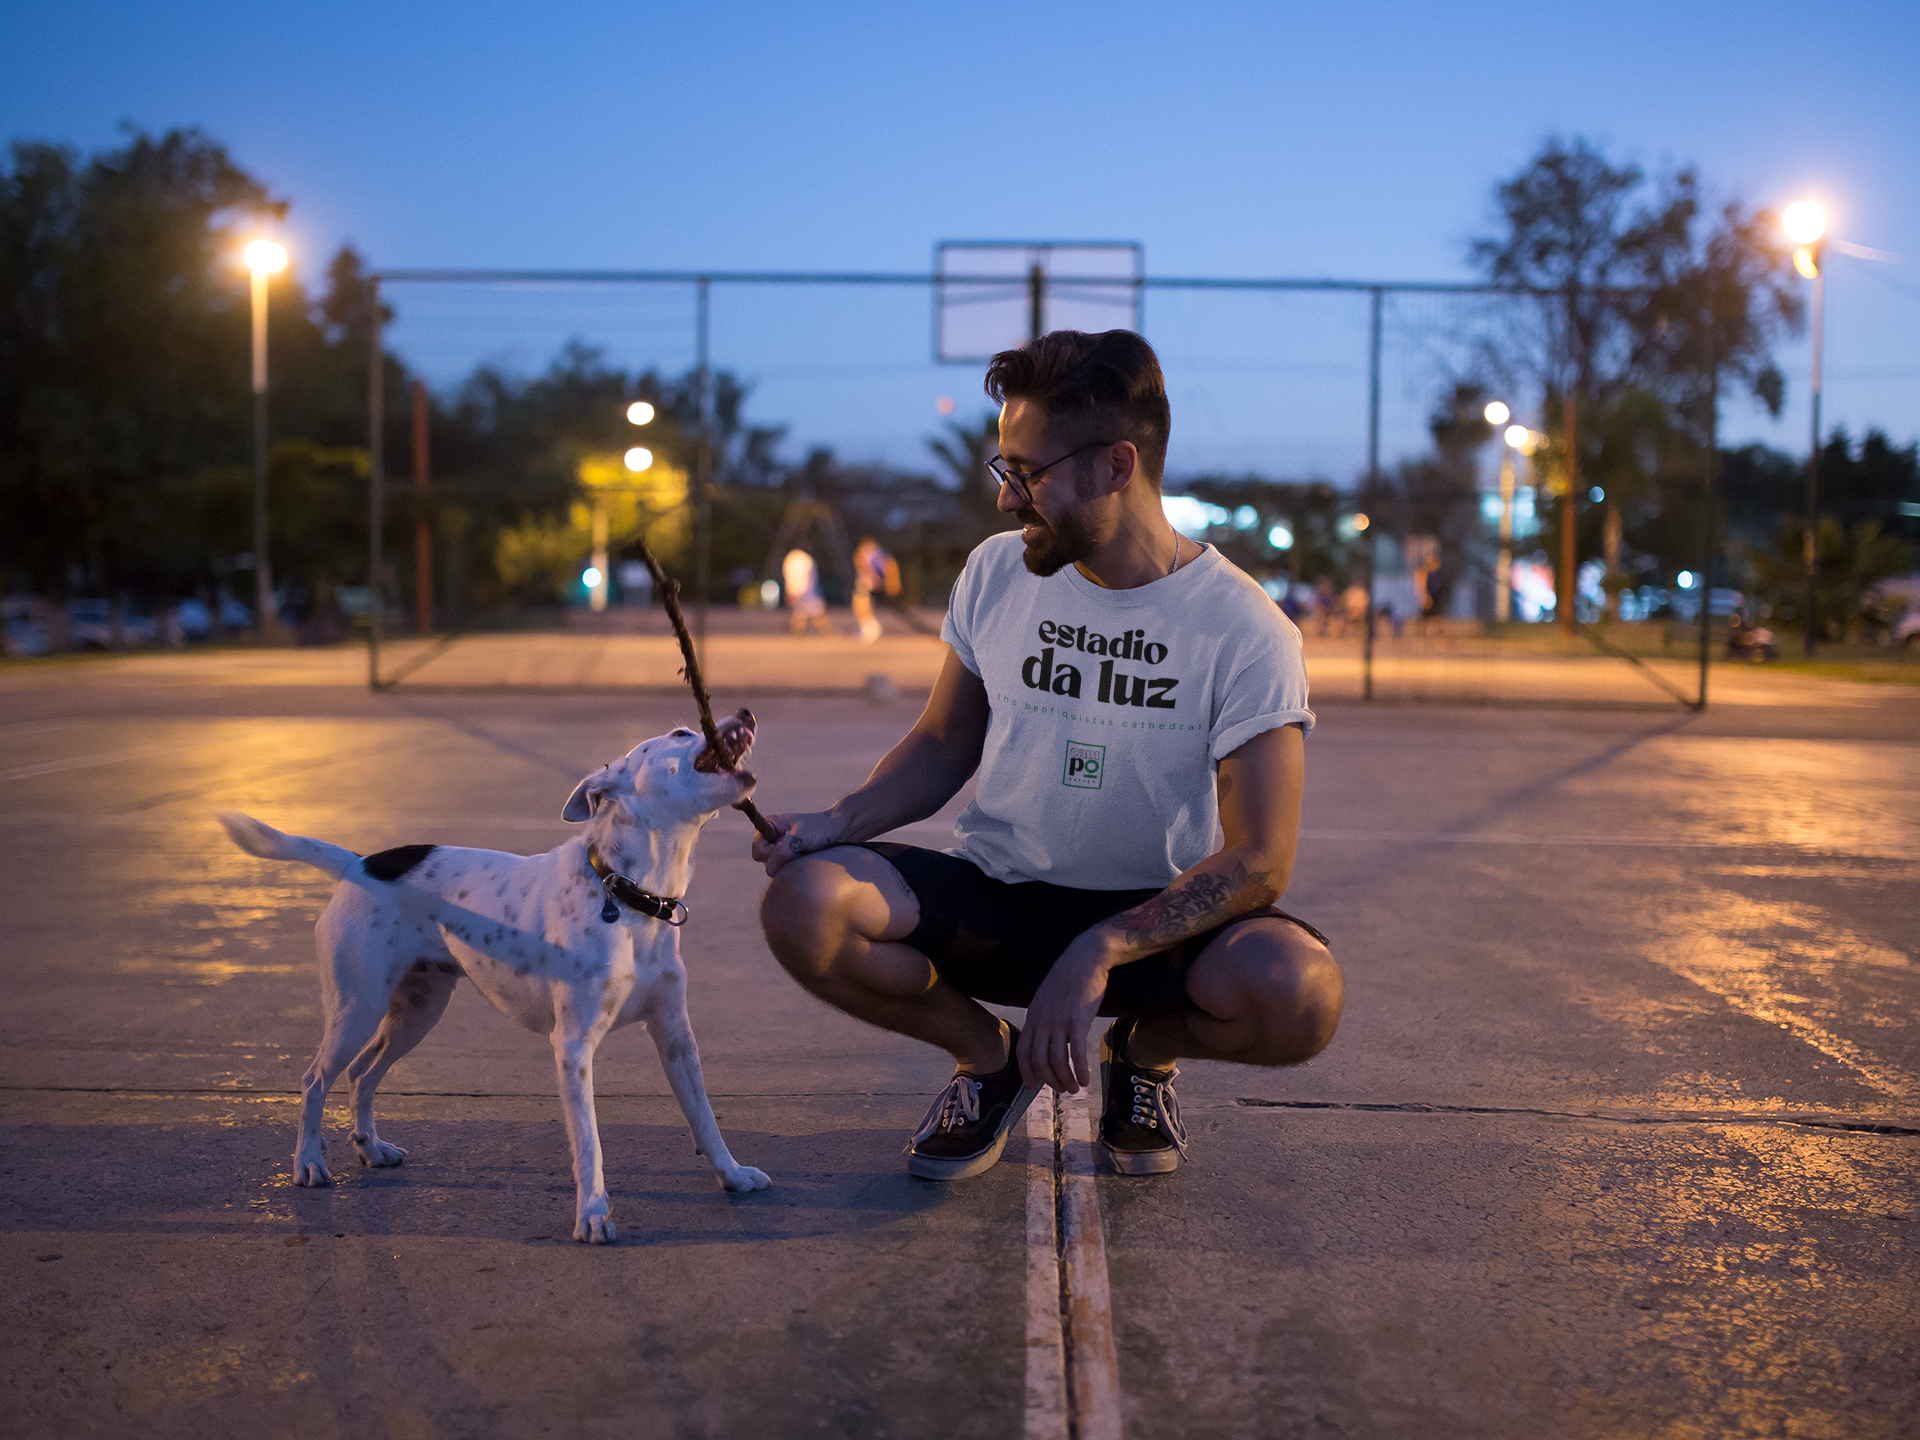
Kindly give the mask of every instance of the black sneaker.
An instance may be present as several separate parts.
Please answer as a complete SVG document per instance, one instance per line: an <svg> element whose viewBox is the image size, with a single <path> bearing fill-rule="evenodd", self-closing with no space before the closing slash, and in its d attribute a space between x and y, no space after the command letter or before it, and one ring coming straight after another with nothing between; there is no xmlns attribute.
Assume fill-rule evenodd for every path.
<svg viewBox="0 0 1920 1440"><path fill-rule="evenodd" d="M1009 1025L1008 1060L1001 1070L985 1076L959 1072L936 1098L908 1147L908 1174L920 1178L945 1181L968 1177L992 1167L1000 1158L1009 1132L1029 1107L1039 1090L1024 1086L1014 1051L1020 1032Z"/></svg>
<svg viewBox="0 0 1920 1440"><path fill-rule="evenodd" d="M1100 1057L1104 1101L1098 1148L1099 1157L1116 1173L1135 1175L1166 1173L1176 1169L1188 1145L1172 1083L1179 1071L1173 1065L1161 1070L1142 1068L1122 1058L1136 1020L1128 1016L1115 1021L1102 1038Z"/></svg>

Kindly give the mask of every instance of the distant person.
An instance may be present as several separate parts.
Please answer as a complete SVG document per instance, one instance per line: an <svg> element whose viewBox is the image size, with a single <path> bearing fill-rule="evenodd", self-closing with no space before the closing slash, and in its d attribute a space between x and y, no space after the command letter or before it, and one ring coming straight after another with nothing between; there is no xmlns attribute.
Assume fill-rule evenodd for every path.
<svg viewBox="0 0 1920 1440"><path fill-rule="evenodd" d="M1364 633L1368 615L1370 597L1366 586L1355 581L1341 594L1342 632L1344 638L1349 629L1356 626Z"/></svg>
<svg viewBox="0 0 1920 1440"><path fill-rule="evenodd" d="M1332 622L1338 617L1339 601L1337 590L1331 578L1323 575L1314 588L1313 612L1318 618L1317 634L1321 638L1327 638Z"/></svg>
<svg viewBox="0 0 1920 1440"><path fill-rule="evenodd" d="M810 623L824 634L835 633L819 585L818 568L812 556L804 550L797 547L788 552L783 561L782 570L784 594L790 613L790 631L796 635L804 634Z"/></svg>
<svg viewBox="0 0 1920 1440"><path fill-rule="evenodd" d="M1256 582L1212 547L1174 531L1160 501L1171 413L1158 359L1140 336L1119 330L1093 335L1060 330L993 357L986 389L999 402L998 510L1022 523L975 548L954 589L942 633L948 652L924 714L859 787L822 812L768 816L779 837L752 841L771 878L760 913L771 952L803 988L846 1014L948 1052L957 1066L907 1147L910 1175L952 1181L989 1169L1039 1088L1105 1090L1097 1153L1109 1169L1135 1176L1174 1171L1190 1144L1173 1087L1181 1057L1272 1067L1302 1064L1330 1043L1343 1005L1342 974L1317 930L1276 908L1293 872L1311 715L1299 633ZM977 778L947 850L876 841L899 826L930 816ZM1021 1029L1003 1023L986 1004L1025 1008ZM1089 1044L1095 1015L1115 1017L1094 1053Z"/></svg>
<svg viewBox="0 0 1920 1440"><path fill-rule="evenodd" d="M898 596L901 587L899 567L896 561L872 536L862 538L853 555L854 584L852 598L852 610L859 629L861 643L871 643L881 637L882 628L874 612L873 595L876 591L888 597Z"/></svg>

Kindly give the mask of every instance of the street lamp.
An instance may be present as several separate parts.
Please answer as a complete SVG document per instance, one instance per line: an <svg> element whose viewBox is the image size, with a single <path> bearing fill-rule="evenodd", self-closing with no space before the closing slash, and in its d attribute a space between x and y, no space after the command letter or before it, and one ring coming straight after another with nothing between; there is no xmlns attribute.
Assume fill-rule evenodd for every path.
<svg viewBox="0 0 1920 1440"><path fill-rule="evenodd" d="M269 277L287 268L287 249L271 240L259 239L246 246L243 255L252 277L251 292L252 346L251 382L254 402L254 562L257 634L264 640L275 629L267 528L267 384L267 305Z"/></svg>
<svg viewBox="0 0 1920 1440"><path fill-rule="evenodd" d="M1514 452L1528 444L1528 433L1525 426L1506 425L1502 438L1500 481L1501 512L1499 526L1499 546L1496 571L1495 620L1506 623L1511 617L1511 552L1513 532L1513 510L1515 490ZM1504 402L1494 401L1485 406L1484 417L1491 426L1500 427L1511 418L1511 410Z"/></svg>
<svg viewBox="0 0 1920 1440"><path fill-rule="evenodd" d="M1810 201L1800 201L1788 206L1782 216L1783 229L1797 247L1792 257L1797 271L1815 284L1811 381L1811 440L1806 492L1806 525L1803 540L1803 559L1806 583L1804 654L1810 658L1815 655L1817 643L1817 577L1818 485L1824 291L1823 240L1827 220L1820 206Z"/></svg>

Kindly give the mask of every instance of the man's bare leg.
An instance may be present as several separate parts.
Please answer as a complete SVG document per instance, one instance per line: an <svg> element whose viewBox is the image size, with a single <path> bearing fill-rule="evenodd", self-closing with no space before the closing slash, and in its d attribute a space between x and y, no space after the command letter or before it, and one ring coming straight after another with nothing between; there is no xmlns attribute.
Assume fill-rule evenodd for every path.
<svg viewBox="0 0 1920 1440"><path fill-rule="evenodd" d="M845 845L801 857L780 868L762 900L762 927L773 954L802 987L839 1010L881 1028L933 1044L949 1052L963 1070L989 1074L1006 1064L1008 1032L998 1018L940 978L924 954L900 942L919 924L919 902L895 868L873 851Z"/></svg>
<svg viewBox="0 0 1920 1440"><path fill-rule="evenodd" d="M1203 1058L1270 1067L1300 1064L1320 1053L1333 1038L1344 1000L1344 978L1327 948L1298 926L1274 917L1257 917L1234 925L1208 945L1189 967L1186 992L1203 1013L1146 1017L1136 1023L1127 1042L1126 1057L1137 1065L1158 1070L1181 1058Z"/></svg>

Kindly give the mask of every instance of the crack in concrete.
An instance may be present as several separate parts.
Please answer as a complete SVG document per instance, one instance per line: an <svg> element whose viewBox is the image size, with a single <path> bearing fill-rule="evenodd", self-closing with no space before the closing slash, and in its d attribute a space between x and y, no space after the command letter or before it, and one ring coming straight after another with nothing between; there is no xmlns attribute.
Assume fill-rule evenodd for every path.
<svg viewBox="0 0 1920 1440"><path fill-rule="evenodd" d="M1412 1102L1355 1102L1271 1100L1241 1097L1231 1102L1232 1108L1255 1109L1324 1110L1377 1113L1514 1116L1587 1120L1605 1123L1648 1125L1776 1125L1892 1136L1920 1136L1920 1128L1834 1115L1755 1112L1670 1112L1590 1110L1559 1110L1542 1108L1453 1105Z"/></svg>

